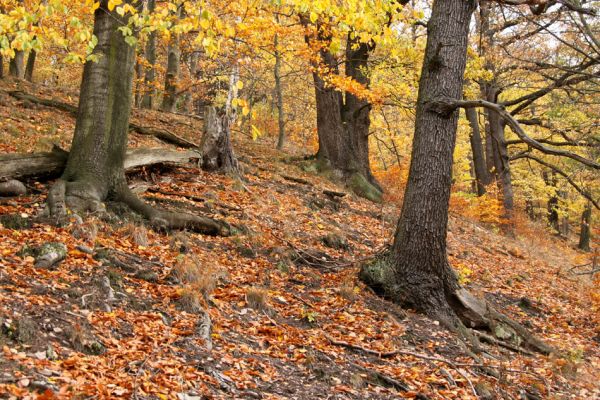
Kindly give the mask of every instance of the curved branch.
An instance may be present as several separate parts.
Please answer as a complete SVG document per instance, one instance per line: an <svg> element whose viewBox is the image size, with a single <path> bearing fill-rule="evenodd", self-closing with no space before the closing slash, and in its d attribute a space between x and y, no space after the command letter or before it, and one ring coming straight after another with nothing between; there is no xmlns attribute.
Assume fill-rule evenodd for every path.
<svg viewBox="0 0 600 400"><path fill-rule="evenodd" d="M571 186L585 198L593 204L596 209L600 210L600 205L592 196L589 192L582 188L574 182L570 176L563 171L557 167L539 158L529 154L523 153L518 155L511 158L510 161L521 159L529 159L534 161L551 169L555 172L564 177Z"/></svg>
<svg viewBox="0 0 600 400"><path fill-rule="evenodd" d="M568 151L550 148L527 135L515 118L500 105L484 100L456 100L445 98L441 98L430 102L430 107L432 111L444 114L454 111L457 108L464 108L483 107L495 111L507 124L520 139L531 147L546 154L570 158L579 162L591 168L600 169L600 164L594 161Z"/></svg>

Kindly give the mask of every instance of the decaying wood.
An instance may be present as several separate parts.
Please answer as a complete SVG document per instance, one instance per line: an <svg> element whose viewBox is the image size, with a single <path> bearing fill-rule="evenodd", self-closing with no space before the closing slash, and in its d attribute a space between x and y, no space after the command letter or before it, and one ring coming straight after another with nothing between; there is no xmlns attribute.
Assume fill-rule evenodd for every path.
<svg viewBox="0 0 600 400"><path fill-rule="evenodd" d="M0 177L16 179L32 177L42 177L51 178L59 176L62 172L66 164L68 153L55 146L52 152L44 153L27 153L11 154L0 156ZM183 151L179 151L156 148L153 149L141 148L129 150L126 154L125 161L125 170L129 171L138 167L156 164L167 163L185 163L191 159L200 157L199 153L192 150Z"/></svg>
<svg viewBox="0 0 600 400"><path fill-rule="evenodd" d="M50 152L40 153L28 153L8 154L0 156L0 178L6 178L19 179L33 176L38 177L45 177L52 178L60 175L64 169L68 155L67 152L57 147Z"/></svg>
<svg viewBox="0 0 600 400"><path fill-rule="evenodd" d="M13 179L9 179L5 181L0 181L0 197L9 197L25 195L27 191L26 186L21 182L17 180Z"/></svg>
<svg viewBox="0 0 600 400"><path fill-rule="evenodd" d="M166 143L178 146L178 147L196 149L200 147L198 145L167 130L141 126L141 125L130 122L129 125L130 130L142 135L153 136ZM11 91L7 93L13 97L23 101L54 108L67 112L75 116L77 113L77 107L67 103L51 99L42 98L20 91Z"/></svg>

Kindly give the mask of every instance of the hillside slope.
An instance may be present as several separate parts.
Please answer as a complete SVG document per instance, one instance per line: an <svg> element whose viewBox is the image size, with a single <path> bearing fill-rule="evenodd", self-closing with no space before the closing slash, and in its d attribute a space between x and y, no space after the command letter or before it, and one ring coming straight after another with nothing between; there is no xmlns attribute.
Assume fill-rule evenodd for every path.
<svg viewBox="0 0 600 400"><path fill-rule="evenodd" d="M225 220L239 231L232 237L211 237L183 232L161 233L146 229L141 221L128 214L110 220L98 215L60 227L30 223L42 209L48 183L28 182L30 195L1 201L0 254L0 304L2 355L0 362L0 391L6 398L36 398L231 399L383 399L404 398L456 399L483 398L599 398L600 361L599 292L587 275L574 275L570 269L588 258L535 227L523 225L514 239L453 213L449 235L450 260L469 287L561 350L563 354L547 357L517 353L497 346L486 346L491 356L485 360L500 377L489 376L466 353L458 340L435 322L382 300L356 279L360 263L384 248L393 231L398 211L394 204L378 205L347 195L340 197L323 191L344 191L321 177L306 172L268 143L239 140L234 145L244 168L244 181L201 171L194 165L148 167L128 176L146 200L162 207L180 209ZM67 148L74 123L72 117L59 111L18 101L0 92L0 147L4 152L42 150L53 140ZM176 115L136 111L137 123L164 127L197 142L202 122ZM35 257L21 250L50 242L66 244L66 259L52 268L34 266ZM164 146L151 138L131 135L130 146ZM72 102L67 96L27 86L24 90Z"/></svg>

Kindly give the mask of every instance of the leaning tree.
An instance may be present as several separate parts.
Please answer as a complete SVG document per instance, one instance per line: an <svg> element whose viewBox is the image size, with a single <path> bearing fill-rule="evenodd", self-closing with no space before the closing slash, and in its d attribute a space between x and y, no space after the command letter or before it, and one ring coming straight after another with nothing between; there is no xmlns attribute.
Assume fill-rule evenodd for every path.
<svg viewBox="0 0 600 400"><path fill-rule="evenodd" d="M524 346L546 353L552 352L551 348L533 336L521 325L496 311L486 303L472 295L459 284L457 276L449 263L447 255L447 233L449 200L452 181L453 154L456 138L459 107L473 106L462 101L464 76L470 19L475 8L475 2L463 0L435 0L427 27L427 41L420 79L416 111L415 127L409 176L400 217L391 249L386 256L366 264L361 271L361 279L397 303L422 311L472 343L475 350L479 349L478 340L468 328L492 328L500 324L521 340Z"/></svg>
<svg viewBox="0 0 600 400"><path fill-rule="evenodd" d="M98 38L93 53L92 61L85 62L74 136L66 167L61 177L50 190L48 200L50 215L57 218L65 217L68 208L81 212L100 210L106 200L121 202L148 219L154 227L166 229L185 228L209 234L228 234L228 225L208 218L156 209L138 199L128 188L124 171L124 164L132 96L132 84L135 59L135 40L131 40L123 33L127 31L119 28L128 26L128 14L121 15L115 10L110 10L108 0L102 0L94 14L94 35ZM124 3L140 8L141 1L130 0Z"/></svg>

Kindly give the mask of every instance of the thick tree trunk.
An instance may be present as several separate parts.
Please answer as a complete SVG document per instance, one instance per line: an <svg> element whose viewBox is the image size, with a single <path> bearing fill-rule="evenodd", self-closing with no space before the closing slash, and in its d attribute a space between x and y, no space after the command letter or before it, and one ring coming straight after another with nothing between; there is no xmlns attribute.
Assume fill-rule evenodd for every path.
<svg viewBox="0 0 600 400"><path fill-rule="evenodd" d="M487 328L495 332L497 326L508 329L526 346L546 354L554 350L534 337L520 324L497 312L484 301L477 299L459 285L458 278L449 264L447 256L447 236L448 212L452 175L453 154L456 138L458 112L456 108L443 107L444 99L459 100L462 95L469 25L475 2L460 0L435 0L433 5L431 17L427 25L428 34L424 60L419 85L411 163L402 209L393 244L388 257L363 266L360 277L372 287L381 290L395 302L412 307L429 315L470 341L475 351L481 350L477 338L465 327L464 322L474 328Z"/></svg>
<svg viewBox="0 0 600 400"><path fill-rule="evenodd" d="M278 47L278 36L279 35L275 34L274 39L274 47L275 63L274 68L275 90L276 99L278 114L278 134L277 149L282 150L284 146L285 142L285 122L282 87L281 80L281 55L280 51Z"/></svg>
<svg viewBox="0 0 600 400"><path fill-rule="evenodd" d="M462 99L463 77L465 67L469 24L475 3L461 0L436 0L433 4L432 15L428 23L427 46L420 79L411 162L401 215L398 223L391 255L393 267L389 291L395 300L403 304L408 304L438 319L450 328L459 329L461 323L449 303L459 288L457 277L447 261L446 241L453 158L457 127L458 111L442 115L429 106L430 102L436 100L436 96L444 96L454 99Z"/></svg>
<svg viewBox="0 0 600 400"><path fill-rule="evenodd" d="M319 52L320 63L315 65L314 80L317 111L317 126L319 145L317 159L321 169L331 170L334 177L345 182L354 192L361 196L374 201L380 201L382 194L381 188L372 175L369 164L368 142L370 121L369 116L371 106L367 101L360 99L348 92L345 96L346 104L344 104L344 96L324 79L316 70L324 67L328 74L339 74L338 62L325 44L330 43L331 37L322 26L317 26L316 38L306 36L306 40L310 45L315 38L323 46ZM369 85L368 77L364 75L363 68L367 66L368 56L373 47L348 37L347 50L346 74L364 85ZM355 44L358 48L354 49Z"/></svg>
<svg viewBox="0 0 600 400"><path fill-rule="evenodd" d="M35 65L35 64L37 53L35 50L31 50L28 57L24 75L25 79L29 82L33 82L33 76Z"/></svg>
<svg viewBox="0 0 600 400"><path fill-rule="evenodd" d="M157 210L139 200L128 188L124 172L124 163L132 95L133 70L135 62L135 48L127 44L119 27L127 24L127 18L108 10L108 0L102 0L94 15L94 35L99 39L93 53L98 57L98 62L87 62L84 67L76 125L72 146L63 175L51 189L48 195L48 206L51 216L61 220L67 213L67 207L79 212L103 210L101 204L107 199L121 201L148 219L153 226L162 229L192 229L203 233L225 235L229 233L228 225L203 217ZM130 0L130 4L139 7L139 2Z"/></svg>
<svg viewBox="0 0 600 400"><path fill-rule="evenodd" d="M17 50L14 57L10 60L9 65L9 75L16 78L21 79L24 77L24 51Z"/></svg>
<svg viewBox="0 0 600 400"><path fill-rule="evenodd" d="M144 82L144 94L141 103L141 108L152 109L154 105L155 93L156 91L154 87L156 56L156 47L157 35L156 31L152 31L148 36L145 51L145 58L148 64L145 69ZM147 6L148 8L148 12L152 13L155 9L155 0L148 0Z"/></svg>
<svg viewBox="0 0 600 400"><path fill-rule="evenodd" d="M360 98L352 93L346 92L343 107L343 122L347 131L350 147L352 154L350 161L355 163L350 167L365 178L372 185L379 191L382 192L382 188L376 180L371 171L369 155L370 117L370 112L372 107L368 100ZM352 39L349 35L347 41L345 71L346 75L367 88L370 84L370 79L366 74L368 67L368 61L370 54L375 50L375 43L362 43L358 38Z"/></svg>
<svg viewBox="0 0 600 400"><path fill-rule="evenodd" d="M466 115L471 127L470 141L473 158L473 167L475 174L477 196L481 196L486 193L486 187L490 182L490 178L488 170L487 170L485 157L480 130L477 112L474 108L469 108L465 109Z"/></svg>
<svg viewBox="0 0 600 400"><path fill-rule="evenodd" d="M85 63L80 93L78 113L72 147L62 179L66 182L67 194L67 202L71 201L76 207L85 209L93 204L99 203L111 195L115 195L125 185L124 168L124 161L131 104L133 73L135 61L135 49L126 43L122 35L117 29L120 24L126 24L126 20L115 13L108 13L106 1L102 1L100 7L95 13L94 34L99 40L93 52L98 56L98 61Z"/></svg>
<svg viewBox="0 0 600 400"><path fill-rule="evenodd" d="M585 251L590 251L591 227L592 206L590 202L588 202L582 214L581 219L581 223L579 241L578 248Z"/></svg>

